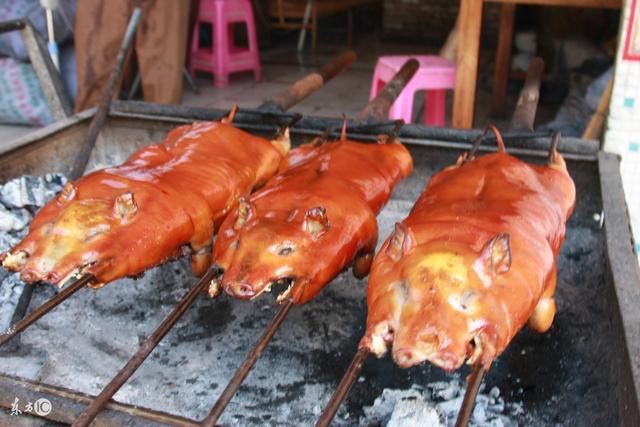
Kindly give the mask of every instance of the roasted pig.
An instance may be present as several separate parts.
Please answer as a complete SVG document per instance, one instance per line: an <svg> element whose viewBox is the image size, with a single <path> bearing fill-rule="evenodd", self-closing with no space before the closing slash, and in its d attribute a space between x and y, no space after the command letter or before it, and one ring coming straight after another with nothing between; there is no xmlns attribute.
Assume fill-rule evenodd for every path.
<svg viewBox="0 0 640 427"><path fill-rule="evenodd" d="M2 263L6 269L19 272L24 282L45 281L60 285L70 276L85 273L95 275L94 288L119 278L137 275L180 254L190 254L192 269L197 276L203 274L209 266L214 232L239 199L263 184L277 172L279 165L289 148L288 131L271 141L248 134L230 124L235 110L226 119L218 122L201 122L179 127L170 132L163 144L146 146L135 153L122 165L93 172L66 186L60 194L40 210L31 223L28 234L21 243L2 255Z"/></svg>
<svg viewBox="0 0 640 427"><path fill-rule="evenodd" d="M470 364L481 363L486 369L526 323L535 331L544 332L551 326L555 314L556 258L565 236L566 223L575 204L575 188L562 157L554 148L548 165L540 166L525 163L506 153L499 137L499 152L467 160L465 155L454 165L433 176L407 218L397 225L374 259L368 285L368 314L366 332L360 346L381 357L391 345L393 358L400 367L410 367L426 360L448 371L458 369L465 360Z"/></svg>
<svg viewBox="0 0 640 427"><path fill-rule="evenodd" d="M336 141L312 142L292 150L283 162L280 173L270 180L264 188L239 203L238 208L223 222L214 249L214 262L224 270L224 275L211 283L210 294L215 295L223 289L230 295L243 299L253 298L270 289L273 284L283 283L289 286L279 297L279 302L287 298L297 304L309 301L334 277L353 263L353 272L358 277L365 277L368 273L377 241L377 228L376 215L388 200L396 183L412 171L412 159L407 149L393 137L381 136L378 144L359 143L347 140L343 129L342 138Z"/></svg>

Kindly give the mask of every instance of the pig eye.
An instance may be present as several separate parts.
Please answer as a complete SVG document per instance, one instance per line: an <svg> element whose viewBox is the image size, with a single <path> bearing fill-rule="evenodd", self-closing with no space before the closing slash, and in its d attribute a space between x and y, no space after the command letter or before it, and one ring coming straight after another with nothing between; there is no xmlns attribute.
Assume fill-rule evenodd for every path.
<svg viewBox="0 0 640 427"><path fill-rule="evenodd" d="M278 251L278 255L282 256L286 256L293 252L294 250L293 246L289 244L282 244Z"/></svg>

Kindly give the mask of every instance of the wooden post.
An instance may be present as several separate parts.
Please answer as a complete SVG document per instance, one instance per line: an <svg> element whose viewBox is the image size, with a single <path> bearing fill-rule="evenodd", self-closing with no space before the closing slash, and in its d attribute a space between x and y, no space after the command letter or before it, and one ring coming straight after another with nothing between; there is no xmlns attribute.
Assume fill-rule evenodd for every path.
<svg viewBox="0 0 640 427"><path fill-rule="evenodd" d="M501 12L498 42L496 57L496 62L492 92L491 105L491 116L502 117L505 113L505 102L511 66L511 55L513 40L516 4L503 3L501 7Z"/></svg>
<svg viewBox="0 0 640 427"><path fill-rule="evenodd" d="M452 127L457 128L471 128L473 123L478 62L482 15L483 0L461 0L459 16L459 26L457 60L456 81L453 104Z"/></svg>

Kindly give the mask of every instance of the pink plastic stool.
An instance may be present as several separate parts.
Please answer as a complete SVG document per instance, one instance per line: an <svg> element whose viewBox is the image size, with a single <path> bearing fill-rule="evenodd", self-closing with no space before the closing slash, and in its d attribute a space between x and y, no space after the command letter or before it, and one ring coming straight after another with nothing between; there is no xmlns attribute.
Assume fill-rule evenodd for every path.
<svg viewBox="0 0 640 427"><path fill-rule="evenodd" d="M404 64L410 57L419 60L420 67L414 76L391 107L389 113L389 119L401 119L410 124L412 120L414 93L420 90L426 90L424 124L441 127L445 125L445 99L446 89L453 89L455 85L456 64L439 56L429 55L411 56L384 56L379 58L375 68L369 99L373 99L384 86Z"/></svg>
<svg viewBox="0 0 640 427"><path fill-rule="evenodd" d="M234 72L252 70L256 81L261 80L261 70L253 11L250 0L200 0L198 15L192 39L189 64L189 70L193 77L196 70L211 72L214 76L214 86L219 87L226 87L229 83L229 74ZM234 44L232 27L229 26L234 23L244 23L247 29L248 41L248 48L240 48ZM213 41L211 47L200 47L200 32L202 23L211 23Z"/></svg>

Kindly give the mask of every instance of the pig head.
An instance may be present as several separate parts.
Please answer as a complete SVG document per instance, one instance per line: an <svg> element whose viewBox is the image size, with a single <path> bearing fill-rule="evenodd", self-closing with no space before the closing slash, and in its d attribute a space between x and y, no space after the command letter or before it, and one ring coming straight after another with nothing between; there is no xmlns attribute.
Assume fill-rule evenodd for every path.
<svg viewBox="0 0 640 427"><path fill-rule="evenodd" d="M97 277L93 287L98 287L129 271L141 272L167 257L167 248L189 244L193 226L188 215L180 210L172 209L168 196L149 185L125 183L112 176L108 184L97 182L95 175L84 178L79 187L69 182L61 193L38 212L30 226L29 233L25 239L10 251L2 254L2 264L7 270L20 272L21 279L26 282L45 281L60 285L70 277L84 273L90 273ZM194 271L201 273L208 267L210 256L210 242L213 229L211 224L208 230L200 230L198 243L195 248L185 247L192 255ZM176 229L176 233L164 234L157 232L165 228L170 222ZM181 251L169 250L173 257L180 255ZM201 212L207 206L203 201L199 207ZM92 190L83 192L84 184Z"/></svg>
<svg viewBox="0 0 640 427"><path fill-rule="evenodd" d="M339 201L308 201L304 203L293 198L288 206L299 206L292 208L288 207L266 206L258 201L257 205L247 201L241 202L235 213L231 214L222 226L215 247L214 262L224 270L224 275L212 284L210 292L213 295L222 290L235 297L249 299L271 290L272 285L281 285L285 288L278 298L279 302L289 298L296 303L304 303L312 298L336 275L349 266L361 251L371 254L377 237L377 227L374 215L365 203L352 202L352 207L357 213L345 215ZM350 234L351 226L345 227L345 220L353 226L354 233Z"/></svg>
<svg viewBox="0 0 640 427"><path fill-rule="evenodd" d="M511 264L510 236L505 233L488 238L478 252L471 246L441 239L417 245L411 229L400 223L382 248L376 259L370 278L368 301L370 307L367 332L361 344L379 356L387 352L387 346L392 345L392 355L398 366L406 368L418 364L426 360L448 371L456 369L466 360L491 360L495 357L497 341L507 339L503 331L491 327L497 321L504 322L504 313L500 310L493 312L486 307L496 307L496 301L490 289L492 282L510 270ZM386 308L381 309L380 304L386 304Z"/></svg>

